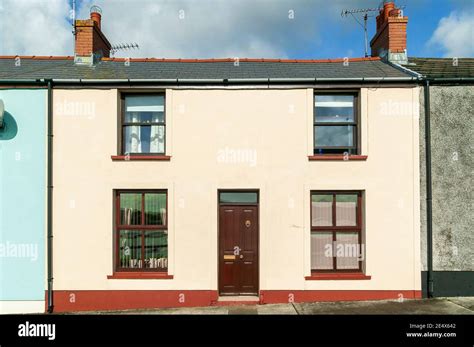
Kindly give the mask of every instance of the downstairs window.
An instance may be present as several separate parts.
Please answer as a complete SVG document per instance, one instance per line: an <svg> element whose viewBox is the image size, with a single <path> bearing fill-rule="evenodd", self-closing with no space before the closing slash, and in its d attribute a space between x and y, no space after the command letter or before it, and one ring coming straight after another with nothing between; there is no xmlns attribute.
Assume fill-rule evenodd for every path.
<svg viewBox="0 0 474 347"><path fill-rule="evenodd" d="M361 272L365 253L361 240L361 215L362 193L359 191L337 192L317 191L311 191L311 268L312 272Z"/></svg>
<svg viewBox="0 0 474 347"><path fill-rule="evenodd" d="M150 271L167 272L168 264L168 243L167 220L167 192L163 190L156 191L148 190L146 191L116 191L116 198L116 270L119 271Z"/></svg>

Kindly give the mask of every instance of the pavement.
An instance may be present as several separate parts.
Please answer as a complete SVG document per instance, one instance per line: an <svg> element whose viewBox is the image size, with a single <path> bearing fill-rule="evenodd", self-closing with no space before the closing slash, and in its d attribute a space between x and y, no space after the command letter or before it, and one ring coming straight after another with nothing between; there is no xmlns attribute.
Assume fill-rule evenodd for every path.
<svg viewBox="0 0 474 347"><path fill-rule="evenodd" d="M83 312L86 314L135 314L168 315L280 315L317 315L340 314L344 315L359 314L385 314L389 315L400 314L425 315L474 315L474 297L451 297L445 298L410 300L359 301L337 302L323 302L301 303L253 305L212 306L202 307L171 308L138 310Z"/></svg>

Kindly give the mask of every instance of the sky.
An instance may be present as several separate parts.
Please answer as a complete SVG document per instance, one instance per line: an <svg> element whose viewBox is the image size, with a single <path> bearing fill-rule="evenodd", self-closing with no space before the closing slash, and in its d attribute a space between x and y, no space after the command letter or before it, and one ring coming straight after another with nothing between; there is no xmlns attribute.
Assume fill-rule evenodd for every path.
<svg viewBox="0 0 474 347"><path fill-rule="evenodd" d="M357 20L362 22L362 14L341 18L341 10L346 9L378 8L382 0L0 0L0 55L74 55L74 38L72 32L72 18L88 19L91 5L99 5L102 10L102 30L112 44L127 43L138 43L140 49L124 50L116 53L115 57L214 58L265 58L320 59L364 56L364 30ZM474 57L474 0L396 0L397 6L404 6L404 15L408 16L408 55L414 57ZM370 41L375 31L375 12L369 12L368 35Z"/></svg>

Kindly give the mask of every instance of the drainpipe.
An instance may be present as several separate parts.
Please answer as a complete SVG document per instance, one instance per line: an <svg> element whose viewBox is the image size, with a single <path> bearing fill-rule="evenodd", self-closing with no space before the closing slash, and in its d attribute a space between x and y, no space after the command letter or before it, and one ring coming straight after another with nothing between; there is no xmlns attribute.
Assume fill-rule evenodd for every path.
<svg viewBox="0 0 474 347"><path fill-rule="evenodd" d="M47 267L48 289L48 313L53 313L54 306L53 303L53 268L52 264L53 256L52 252L53 248L53 236L52 219L53 213L52 209L53 197L53 160L52 156L53 140L53 108L52 103L53 99L52 90L53 87L52 80L47 80L48 93L47 97L48 107L47 145Z"/></svg>
<svg viewBox="0 0 474 347"><path fill-rule="evenodd" d="M426 164L426 202L427 224L427 264L428 268L427 285L427 294L429 298L433 297L434 286L433 275L433 260L432 215L432 182L431 159L431 136L430 113L430 82L426 78L424 91L425 95L425 142Z"/></svg>

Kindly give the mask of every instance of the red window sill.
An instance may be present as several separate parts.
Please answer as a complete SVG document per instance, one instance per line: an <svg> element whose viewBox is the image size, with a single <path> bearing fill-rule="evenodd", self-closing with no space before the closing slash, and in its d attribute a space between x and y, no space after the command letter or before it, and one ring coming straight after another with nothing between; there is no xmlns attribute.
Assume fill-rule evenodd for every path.
<svg viewBox="0 0 474 347"><path fill-rule="evenodd" d="M165 273L137 272L117 272L112 275L108 275L106 279L173 279L173 275L169 275Z"/></svg>
<svg viewBox="0 0 474 347"><path fill-rule="evenodd" d="M329 273L325 274L321 273L314 273L310 276L306 276L304 280L370 280L371 278L372 277L361 273Z"/></svg>
<svg viewBox="0 0 474 347"><path fill-rule="evenodd" d="M309 161L363 161L367 160L368 156L366 155L350 155L346 156L342 155L310 155L312 156L308 156Z"/></svg>
<svg viewBox="0 0 474 347"><path fill-rule="evenodd" d="M171 160L171 156L161 155L152 155L140 156L134 155L128 156L122 155L118 155L116 156L111 156L112 160L115 161L169 161Z"/></svg>

